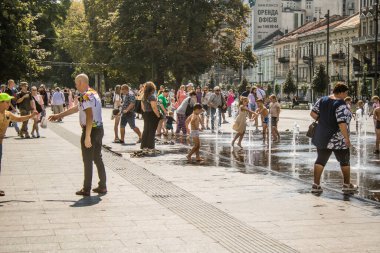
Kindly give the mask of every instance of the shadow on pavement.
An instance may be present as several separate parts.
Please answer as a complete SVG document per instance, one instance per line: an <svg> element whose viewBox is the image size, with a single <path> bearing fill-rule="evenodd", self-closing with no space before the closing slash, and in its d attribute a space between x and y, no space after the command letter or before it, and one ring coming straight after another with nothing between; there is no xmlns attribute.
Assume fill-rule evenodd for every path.
<svg viewBox="0 0 380 253"><path fill-rule="evenodd" d="M71 204L70 207L81 207L92 206L98 204L98 203L103 200L98 196L91 196L87 197L84 197L75 202L72 206Z"/></svg>

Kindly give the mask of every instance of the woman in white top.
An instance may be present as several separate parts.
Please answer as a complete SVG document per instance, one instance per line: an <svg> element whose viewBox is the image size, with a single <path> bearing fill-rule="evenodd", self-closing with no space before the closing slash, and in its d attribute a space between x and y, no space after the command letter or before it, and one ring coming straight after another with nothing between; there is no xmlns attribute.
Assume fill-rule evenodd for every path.
<svg viewBox="0 0 380 253"><path fill-rule="evenodd" d="M40 138L39 129L38 125L41 115L41 113L44 109L44 103L42 97L42 96L37 93L37 88L38 87L34 86L31 88L32 102L31 100L33 112L34 111L39 113L31 119L33 119L33 125L31 134L32 138ZM36 131L36 136L35 134Z"/></svg>
<svg viewBox="0 0 380 253"><path fill-rule="evenodd" d="M119 85L118 84L115 88L114 96L113 97L113 104L114 104L113 108L114 108L113 112L114 126L114 136L115 134L114 141L115 143L119 143L120 141L119 137L118 137L120 118L120 108L122 104L121 90L121 86Z"/></svg>

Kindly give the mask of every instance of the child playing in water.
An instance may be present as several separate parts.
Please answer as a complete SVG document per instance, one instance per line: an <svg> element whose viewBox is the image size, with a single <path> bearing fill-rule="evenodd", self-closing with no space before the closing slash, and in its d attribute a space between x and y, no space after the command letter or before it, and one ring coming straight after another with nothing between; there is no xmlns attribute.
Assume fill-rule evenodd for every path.
<svg viewBox="0 0 380 253"><path fill-rule="evenodd" d="M374 152L376 154L380 154L380 107L378 107L374 110L373 115L374 115L373 117L376 123L376 127L375 131L376 135L376 148Z"/></svg>
<svg viewBox="0 0 380 253"><path fill-rule="evenodd" d="M189 162L191 162L193 158L191 158L194 153L196 154L196 161L201 161L205 160L200 156L200 140L199 135L200 129L199 127L201 122L200 115L202 111L202 107L200 104L196 104L193 109L193 113L190 117L191 117L190 123L191 127L191 130L190 137L193 138L193 147L187 156L186 156Z"/></svg>
<svg viewBox="0 0 380 253"><path fill-rule="evenodd" d="M166 126L166 133L167 135L170 129L171 132L172 137L174 133L173 132L173 124L175 121L173 115L174 115L172 111L170 111L167 117Z"/></svg>
<svg viewBox="0 0 380 253"><path fill-rule="evenodd" d="M256 101L258 108L252 118L254 121L260 115L261 117L263 129L263 142L264 144L267 139L268 135L267 133L269 120L269 113L268 109L264 106L264 101L261 99L256 100Z"/></svg>
<svg viewBox="0 0 380 253"><path fill-rule="evenodd" d="M356 126L356 131L358 134L359 130L359 125L362 124L362 119L364 116L364 102L361 100L360 99L357 103L357 109L355 114Z"/></svg>
<svg viewBox="0 0 380 253"><path fill-rule="evenodd" d="M248 113L255 114L254 112L249 109L248 110L249 99L246 97L241 97L241 99L239 105L239 113L233 126L233 130L237 132L231 144L233 147L235 142L239 137L238 146L241 148L243 148L241 144L243 138L245 133L247 124L246 121L248 114Z"/></svg>

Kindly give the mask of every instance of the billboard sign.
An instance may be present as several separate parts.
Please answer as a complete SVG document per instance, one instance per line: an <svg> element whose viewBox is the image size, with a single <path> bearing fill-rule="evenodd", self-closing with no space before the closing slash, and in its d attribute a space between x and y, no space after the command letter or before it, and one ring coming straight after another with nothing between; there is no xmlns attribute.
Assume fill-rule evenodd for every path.
<svg viewBox="0 0 380 253"><path fill-rule="evenodd" d="M254 14L254 38L256 43L267 37L269 35L279 29L280 29L281 5L281 0L257 0L253 8Z"/></svg>

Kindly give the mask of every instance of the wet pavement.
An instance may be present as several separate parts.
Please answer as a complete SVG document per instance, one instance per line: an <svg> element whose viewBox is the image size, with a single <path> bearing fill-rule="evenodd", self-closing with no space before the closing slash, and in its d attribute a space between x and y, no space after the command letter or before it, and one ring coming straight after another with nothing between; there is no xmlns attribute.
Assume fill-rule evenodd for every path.
<svg viewBox="0 0 380 253"><path fill-rule="evenodd" d="M278 143L273 143L270 152L267 144L262 144L262 134L253 134L249 143L248 133L243 141L243 150L237 147L231 147L231 142L232 138L231 133L219 134L211 134L210 131L206 131L200 135L202 144L201 151L202 156L206 158L205 162L195 164L203 166L217 166L222 167L227 171L248 174L253 174L258 173L262 174L275 173L281 176L286 176L300 180L311 184L313 181L313 167L316 157L316 149L302 131L296 139L296 145L293 144L293 135L290 131L281 133L281 141ZM380 201L372 193L380 189L380 156L372 153L375 143L375 136L368 133L367 138L361 137L360 143L358 143L356 134L351 136L351 141L354 147L351 151L351 182L360 186L357 196L371 200ZM176 139L176 145L157 145L168 164L187 166L192 166L193 164L189 163L184 159L178 159L178 154L186 154L191 144L189 139L183 138ZM342 177L339 165L333 153L323 173L322 180L323 187L340 191L342 183ZM133 151L126 144L122 149L114 148L114 151L121 153L128 154L132 153L136 147L130 146L134 148Z"/></svg>

